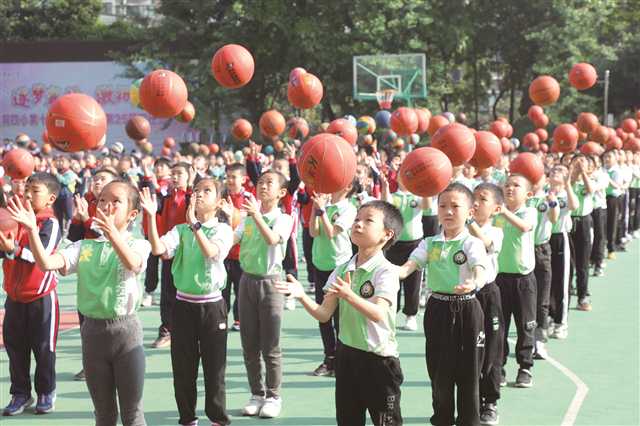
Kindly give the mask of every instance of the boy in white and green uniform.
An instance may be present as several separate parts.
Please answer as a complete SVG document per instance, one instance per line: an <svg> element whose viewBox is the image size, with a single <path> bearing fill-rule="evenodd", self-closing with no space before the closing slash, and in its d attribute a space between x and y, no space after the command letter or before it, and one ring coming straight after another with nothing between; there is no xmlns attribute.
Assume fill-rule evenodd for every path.
<svg viewBox="0 0 640 426"><path fill-rule="evenodd" d="M640 161L640 153L633 153L633 161L630 165L632 169L632 179L629 188L629 222L630 234L635 238L640 237Z"/></svg>

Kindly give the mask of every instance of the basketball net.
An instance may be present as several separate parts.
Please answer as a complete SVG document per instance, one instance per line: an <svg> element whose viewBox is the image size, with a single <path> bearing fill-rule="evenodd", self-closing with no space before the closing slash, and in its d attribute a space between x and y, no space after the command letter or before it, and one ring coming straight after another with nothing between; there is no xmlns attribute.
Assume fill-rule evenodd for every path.
<svg viewBox="0 0 640 426"><path fill-rule="evenodd" d="M393 99L395 94L395 90L391 89L387 89L376 92L376 97L380 108L386 110L390 109L392 104Z"/></svg>

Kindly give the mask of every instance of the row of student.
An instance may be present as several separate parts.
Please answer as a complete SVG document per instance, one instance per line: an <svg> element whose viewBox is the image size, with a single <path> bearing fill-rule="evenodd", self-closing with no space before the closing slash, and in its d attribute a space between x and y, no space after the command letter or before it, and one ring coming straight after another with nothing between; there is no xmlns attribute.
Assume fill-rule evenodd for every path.
<svg viewBox="0 0 640 426"><path fill-rule="evenodd" d="M257 364L259 367L259 355L251 359L247 359L247 351L250 358L253 352L245 350L245 362L247 366L247 369L252 389L252 400L245 409L245 412L248 412L248 414L251 414L251 407L256 407L254 415L259 412L265 415L265 416L269 416L269 412L275 413L279 413L281 401L280 402L276 392L280 382L281 372L279 368L279 348L259 348L258 350L262 352L262 356L265 357L265 362L267 362L267 357L271 362L267 367L267 387L266 391L263 391L263 395L260 394L260 392L255 393L254 390L260 385L259 370L258 368L258 377L255 373L255 370L253 370L254 374L251 373L251 365L255 368L256 364L256 357L257 359ZM328 216L325 210L327 199L323 200L324 197L319 196L314 198L314 203L315 207L314 216L315 220L323 222L323 229L328 228L327 223L328 222L330 226L334 224L330 223L336 219L340 218L340 215L335 216L328 220L327 221ZM275 258L277 259L276 253L274 253L268 251L273 249L272 245L282 244L283 242L288 240L287 232L290 233L291 225L287 223L283 223L281 231L282 231L281 238L277 240L273 239L268 239L267 242L272 244L267 244L267 248L268 254L267 258L272 260ZM265 236L261 231L268 231L268 229L273 229L273 228L266 227L267 229L263 229L264 227L260 227L259 222L261 222L257 220L255 224L257 228L252 231L250 226L248 230L245 223L240 229L243 231L239 233L243 236L243 232L248 231L250 235L257 235L256 229L260 232L262 237L265 239L269 237L276 238L273 234L269 236L270 235ZM247 212L249 212L249 217L248 222L251 223L251 219L256 215L257 210L257 206L251 202L247 202L249 203L245 203L244 207ZM242 343L243 341L243 348L246 345L250 347L252 342L255 344L255 340L249 337L245 338L246 335L251 335L251 330L247 330L247 332L243 333ZM155 218L155 214L154 205L149 203L149 197L145 198L147 207L151 206L151 208L146 209L150 213L149 217L150 221L152 217ZM104 234L105 230L100 227L105 222L101 219L95 221L96 225L96 231L100 230ZM14 209L20 207L20 201L21 200L17 199L11 203L11 206L17 213L21 212ZM251 271L252 273L251 267L245 262L247 269L243 268L245 271L245 275L243 278L247 276L251 277ZM283 186L286 186L286 181L283 176L280 183L278 187L281 192L284 190ZM263 192L258 191L258 197L264 204L264 200L261 199L261 195L267 194L269 192L266 190ZM525 331L531 331L532 330L527 330L532 321L527 321L525 325L525 330L521 332L526 335ZM522 367L521 371L523 374L524 380L526 383L526 377L527 373L522 371L527 369ZM279 176L276 180L280 180L281 175L276 172L270 172L274 176ZM276 388L275 392L269 385L270 379L271 378L271 383L275 383L274 387ZM253 277L257 279L261 277L263 278L266 276L262 274L257 274ZM189 216L189 223L194 224L199 222L192 222L193 216ZM267 301L269 296L268 294L262 294L255 297L259 297L262 296L267 297ZM520 296L517 294L512 295L515 301ZM223 211L229 211L229 205L226 205L226 208L222 208ZM277 303L273 307L275 311L279 311ZM526 361L524 362L520 362L521 366L527 367ZM256 256L251 256L252 259L261 258L256 253ZM278 273L283 268L279 263L278 269L279 267ZM508 213L504 213L503 216L508 218L509 217ZM439 221L442 223L444 229L446 229L443 220ZM240 289L240 294L242 294L242 289L244 288L241 284ZM266 395L267 399L260 399L260 397ZM338 226L338 230L344 231L347 229L342 229ZM248 318L247 320L250 322L253 322L253 319ZM79 308L82 313L81 305L79 302ZM336 202L331 205L337 204L338 199L335 199ZM520 251L516 251L517 253L521 253L522 248L520 248ZM520 379L521 374L519 374L518 380L522 382ZM275 336L270 340L277 340ZM242 248L241 249L240 257L242 258ZM90 254L90 251L85 251L86 254ZM279 324L276 331L279 333ZM519 326L519 335L520 337L521 331ZM248 306L248 301L243 302ZM519 325L523 325L522 320L521 320ZM104 216L104 214L100 212L100 216ZM251 247L259 247L252 244ZM266 315L273 315L268 312L267 312ZM523 268L516 268L518 271ZM339 345L333 344L336 348ZM158 250L154 250L154 252L161 250L159 248ZM240 263L242 267L242 259L241 259ZM270 290L272 286L267 286ZM275 204L277 207L277 198ZM160 252L159 254L164 254L164 252ZM175 268L172 267L172 273ZM267 279L276 279L274 277ZM529 384L530 382L530 373L529 375ZM181 420L182 418L182 409L181 411ZM585 173L581 169L581 173ZM206 180L202 182L210 182ZM259 286L251 286L254 288ZM535 327L535 319L533 322ZM286 195L286 190L283 195ZM284 228L289 228L288 231ZM198 235L198 232L196 232L195 235ZM432 286L431 281L429 286ZM243 306L241 301L240 306ZM264 305L269 305L269 302ZM206 413L209 414L209 409ZM323 344L325 339L323 337ZM91 386L88 382L90 388L91 390ZM176 389L176 396L178 391ZM552 200L548 203L551 204ZM515 287L514 285L509 288ZM177 296L178 300L181 299ZM264 303L259 304L262 306ZM509 193L507 190L507 196ZM135 212L135 209L131 210ZM314 246L315 244L315 238L314 240ZM274 242L278 240L278 243ZM266 275L268 278L269 274ZM528 275L526 274L520 274L523 275ZM255 334L253 337L256 338ZM198 336L195 337L197 340ZM193 203L196 205L198 203ZM199 231L197 229L194 231ZM315 237L318 238L319 235ZM335 266L340 266L339 264ZM267 267L267 272L269 271ZM180 285L176 284L178 287ZM240 299L242 300L242 295ZM273 300L278 300L277 298ZM255 309L253 311L255 314ZM242 318L242 313L240 315ZM392 311L395 313L395 310ZM271 352L268 350L271 349ZM193 209L195 210L195 206ZM22 219L24 220L24 216ZM9 252L12 250L8 250ZM528 257L529 259L532 257ZM242 311L242 307L240 310ZM342 341L342 337L340 340ZM284 260L284 253L283 258ZM190 301L193 302L193 300ZM226 325L226 319L225 322ZM342 336L342 334L339 335ZM325 349L326 352L326 346ZM520 350L517 351L520 352ZM195 408L195 402L194 405Z"/></svg>

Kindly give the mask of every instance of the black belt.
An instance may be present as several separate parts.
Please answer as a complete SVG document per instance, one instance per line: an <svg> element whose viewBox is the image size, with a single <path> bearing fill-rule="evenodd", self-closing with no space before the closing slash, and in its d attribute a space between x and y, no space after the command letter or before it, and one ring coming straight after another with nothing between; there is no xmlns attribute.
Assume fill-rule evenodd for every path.
<svg viewBox="0 0 640 426"><path fill-rule="evenodd" d="M436 292L432 293L430 297L432 297L437 300L450 302L463 301L473 300L476 296L476 292L474 291L469 293L460 295L453 294L437 293Z"/></svg>

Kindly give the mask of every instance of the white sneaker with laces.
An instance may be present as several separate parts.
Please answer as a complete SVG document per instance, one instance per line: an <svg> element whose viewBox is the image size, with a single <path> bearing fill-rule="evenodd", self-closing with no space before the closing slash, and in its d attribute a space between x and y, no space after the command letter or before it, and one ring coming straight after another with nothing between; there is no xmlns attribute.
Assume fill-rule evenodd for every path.
<svg viewBox="0 0 640 426"><path fill-rule="evenodd" d="M255 416L259 414L265 403L265 397L257 395L252 395L249 400L247 404L243 408L241 413L245 416Z"/></svg>
<svg viewBox="0 0 640 426"><path fill-rule="evenodd" d="M568 326L565 324L556 324L553 337L557 339L566 339L568 336Z"/></svg>
<svg viewBox="0 0 640 426"><path fill-rule="evenodd" d="M547 359L548 355L544 342L540 341L536 341L535 344L535 351L534 356L538 359Z"/></svg>
<svg viewBox="0 0 640 426"><path fill-rule="evenodd" d="M152 306L153 299L153 295L150 293L145 292L145 293L141 302L141 305L144 307L148 307Z"/></svg>
<svg viewBox="0 0 640 426"><path fill-rule="evenodd" d="M262 418L274 418L279 416L282 408L282 399L275 397L269 397L264 400L264 403L260 411L259 416Z"/></svg>
<svg viewBox="0 0 640 426"><path fill-rule="evenodd" d="M404 323L403 329L409 331L416 331L417 329L417 323L416 316L406 316L405 325Z"/></svg>
<svg viewBox="0 0 640 426"><path fill-rule="evenodd" d="M285 310L295 310L296 305L295 298L291 297L287 297L285 300L285 304L284 306Z"/></svg>

